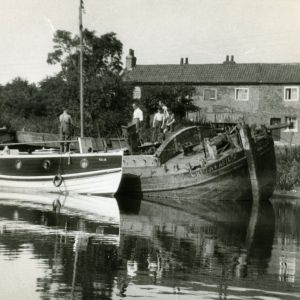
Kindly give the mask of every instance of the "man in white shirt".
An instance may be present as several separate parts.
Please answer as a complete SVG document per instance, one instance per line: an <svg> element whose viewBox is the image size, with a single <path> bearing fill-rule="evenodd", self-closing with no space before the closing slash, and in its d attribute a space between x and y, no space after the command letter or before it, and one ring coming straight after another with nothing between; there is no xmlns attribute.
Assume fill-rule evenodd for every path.
<svg viewBox="0 0 300 300"><path fill-rule="evenodd" d="M133 103L133 105L132 105L134 110L133 115L133 121L134 123L138 122L142 122L143 120L143 112L139 107L137 104L138 103Z"/></svg>
<svg viewBox="0 0 300 300"><path fill-rule="evenodd" d="M132 105L134 110L133 115L133 121L132 119L133 124L136 124L136 132L138 135L139 141L142 145L142 137L141 132L143 120L143 112L139 107L137 103L133 103Z"/></svg>

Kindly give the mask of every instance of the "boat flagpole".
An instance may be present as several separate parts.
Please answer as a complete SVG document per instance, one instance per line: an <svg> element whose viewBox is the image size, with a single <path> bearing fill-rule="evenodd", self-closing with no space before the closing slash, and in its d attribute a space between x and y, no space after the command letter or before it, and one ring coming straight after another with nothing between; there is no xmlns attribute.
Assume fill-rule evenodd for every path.
<svg viewBox="0 0 300 300"><path fill-rule="evenodd" d="M80 67L79 71L80 75L80 137L82 138L84 137L83 122L83 33L82 16L82 12L84 8L83 5L83 0L80 0L79 11L79 22L80 42Z"/></svg>

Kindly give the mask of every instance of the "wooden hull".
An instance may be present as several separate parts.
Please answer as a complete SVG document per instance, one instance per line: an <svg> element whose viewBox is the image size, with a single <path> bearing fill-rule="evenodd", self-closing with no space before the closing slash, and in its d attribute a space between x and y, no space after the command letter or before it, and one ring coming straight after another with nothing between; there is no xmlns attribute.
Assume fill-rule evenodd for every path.
<svg viewBox="0 0 300 300"><path fill-rule="evenodd" d="M205 167L192 169L187 166L179 169L174 161L168 162L161 166L157 166L137 167L132 167L136 164L143 164L138 162L139 159L144 160L146 165L147 158L135 156L125 156L122 181L118 193L121 194L140 194L143 199L147 199L152 201L180 207L183 201L188 206L188 201L201 200L223 200L240 199L247 200L251 199L251 194L252 188L249 174L248 165L244 150L229 152L218 159L206 165ZM267 198L272 195L275 183L276 172L273 141L269 139L257 146L256 151L257 174L259 181L260 189L262 198ZM191 160L196 158L191 156Z"/></svg>
<svg viewBox="0 0 300 300"><path fill-rule="evenodd" d="M12 191L20 193L27 192L41 192L66 193L113 194L117 191L122 175L122 152L114 152L110 153L90 153L86 154L68 153L63 154L55 153L47 153L26 155L18 154L15 155L11 154L6 155L4 154L0 156L0 191Z"/></svg>

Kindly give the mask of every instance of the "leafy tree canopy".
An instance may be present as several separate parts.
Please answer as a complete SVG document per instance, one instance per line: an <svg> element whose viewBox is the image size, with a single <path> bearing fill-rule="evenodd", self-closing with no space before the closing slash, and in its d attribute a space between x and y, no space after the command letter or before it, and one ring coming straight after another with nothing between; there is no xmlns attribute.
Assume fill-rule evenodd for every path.
<svg viewBox="0 0 300 300"><path fill-rule="evenodd" d="M44 106L39 96L38 87L34 84L29 84L27 80L20 78L15 78L12 82L8 83L0 89L0 108L1 122L11 127L11 124L15 119L20 117L26 119L33 115L38 115L43 110Z"/></svg>
<svg viewBox="0 0 300 300"><path fill-rule="evenodd" d="M83 32L83 74L84 96L84 113L85 135L105 135L111 133L112 129L112 123L116 127L123 123L127 122L130 108L128 93L121 80L120 73L122 69L121 54L122 56L122 44L116 37L115 33L108 33L98 37L95 32L85 29ZM67 106L72 114L74 119L78 121L79 111L79 69L80 41L77 35L73 36L70 32L59 30L54 35L53 52L49 53L47 61L50 64L61 64L61 72L54 78L48 78L40 84L42 89L53 87L52 91L59 101L59 108L62 106ZM50 89L45 93L49 95Z"/></svg>

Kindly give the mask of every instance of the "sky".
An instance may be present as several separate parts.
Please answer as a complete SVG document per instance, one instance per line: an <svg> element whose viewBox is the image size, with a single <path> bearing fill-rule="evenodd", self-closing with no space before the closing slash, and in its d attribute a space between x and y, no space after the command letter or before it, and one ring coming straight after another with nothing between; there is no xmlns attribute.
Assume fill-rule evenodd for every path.
<svg viewBox="0 0 300 300"><path fill-rule="evenodd" d="M84 0L85 12L83 16L83 26L94 31L99 35L109 32L115 32L123 44L123 62L130 48L134 49L138 64L178 64L181 57L188 57L190 64L219 63L224 61L226 55L234 55L236 63L287 63L300 62L300 0ZM78 34L78 14L79 0L1 0L0 17L0 84L5 84L17 76L29 81L37 83L46 77L53 75L59 70L59 66L52 66L47 64L47 54L52 51L53 44L52 40L54 32L59 29Z"/></svg>

